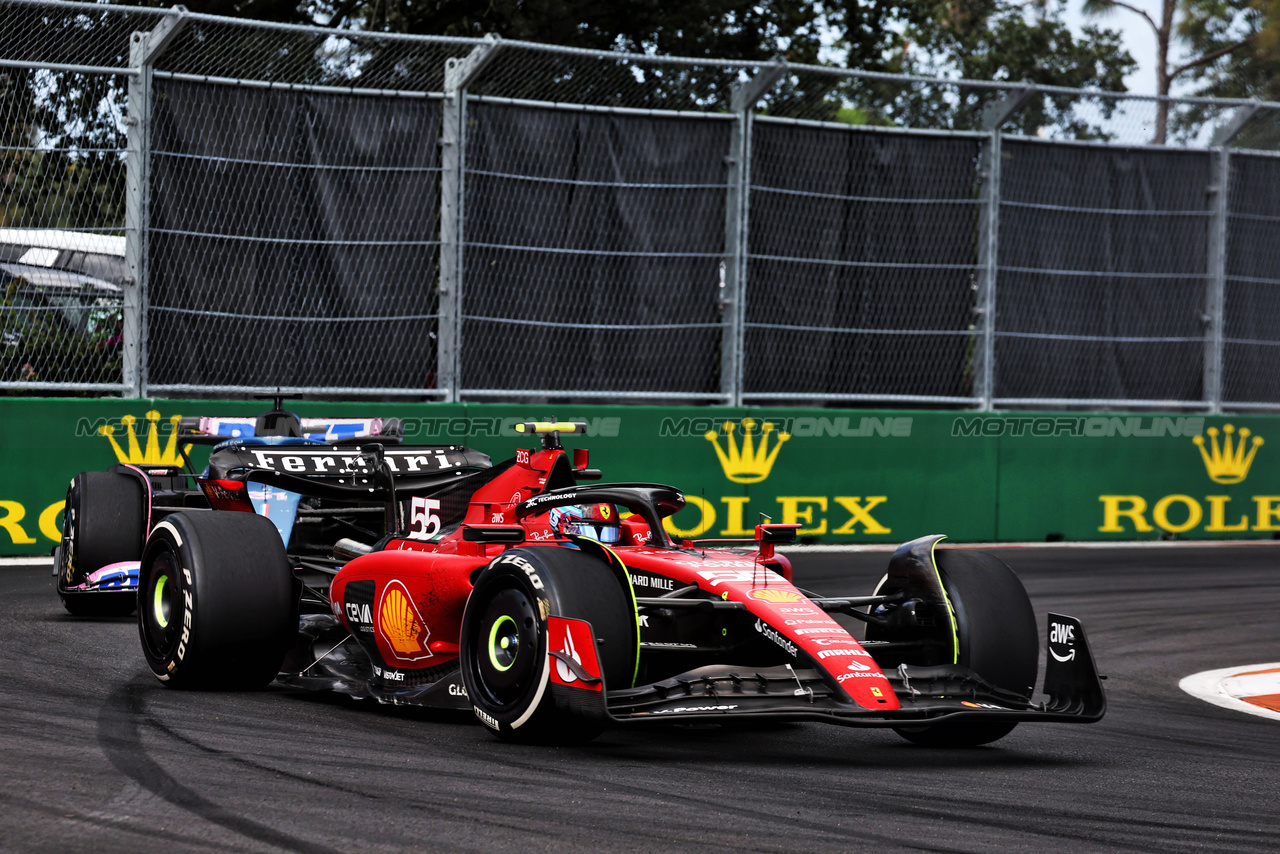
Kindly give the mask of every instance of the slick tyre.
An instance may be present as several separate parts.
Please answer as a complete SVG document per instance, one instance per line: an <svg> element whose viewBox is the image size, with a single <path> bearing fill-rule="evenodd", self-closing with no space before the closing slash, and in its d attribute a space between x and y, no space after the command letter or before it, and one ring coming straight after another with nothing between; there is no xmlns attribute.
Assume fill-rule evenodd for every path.
<svg viewBox="0 0 1280 854"><path fill-rule="evenodd" d="M66 610L75 616L126 616L134 612L137 594L133 589L123 592L82 592L71 589L84 583L89 574L110 564L140 560L146 535L147 512L145 488L137 478L116 472L83 472L72 480L67 493L61 539L57 552L58 568L57 590Z"/></svg>
<svg viewBox="0 0 1280 854"><path fill-rule="evenodd" d="M1033 608L1023 585L1011 568L990 554L965 550L939 549L936 556L943 584L954 610L959 648L958 663L971 669L989 683L1029 698L1033 692L1037 671L1039 641ZM994 742L1014 729L1016 722L959 720L923 727L899 727L894 730L908 741L928 747L972 747Z"/></svg>
<svg viewBox="0 0 1280 854"><path fill-rule="evenodd" d="M537 743L585 743L600 733L606 724L602 716L567 703L558 703L550 680L551 658L548 652L548 616L588 621L592 628L606 688L630 687L636 671L638 631L634 601L615 567L586 552L560 547L529 547L507 551L479 573L463 614L460 655L464 684L477 716L503 740Z"/></svg>
<svg viewBox="0 0 1280 854"><path fill-rule="evenodd" d="M154 675L171 686L200 689L255 689L271 682L298 632L297 597L290 564L277 530L268 519L250 513L206 511L173 514L156 526L145 547L139 578L138 623L143 653Z"/></svg>

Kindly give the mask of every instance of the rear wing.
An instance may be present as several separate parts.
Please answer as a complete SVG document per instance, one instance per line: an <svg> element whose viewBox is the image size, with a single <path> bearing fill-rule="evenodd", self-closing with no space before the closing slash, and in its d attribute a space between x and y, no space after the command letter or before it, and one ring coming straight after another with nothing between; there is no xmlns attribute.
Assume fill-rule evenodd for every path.
<svg viewBox="0 0 1280 854"><path fill-rule="evenodd" d="M307 495L345 499L385 501L391 498L391 490L383 472L383 465L393 479L396 494L408 495L420 489L435 489L492 467L492 463L488 455L460 445L405 446L379 447L379 459L375 459L357 446L300 445L278 446L247 445L233 441L210 455L208 479L213 480L235 480L259 482Z"/></svg>
<svg viewBox="0 0 1280 854"><path fill-rule="evenodd" d="M399 437L402 433L402 422L395 418L343 418L299 417L302 435L331 443L367 438ZM179 436L182 440L202 444L215 444L228 439L255 437L259 416L196 416L182 418L179 424Z"/></svg>

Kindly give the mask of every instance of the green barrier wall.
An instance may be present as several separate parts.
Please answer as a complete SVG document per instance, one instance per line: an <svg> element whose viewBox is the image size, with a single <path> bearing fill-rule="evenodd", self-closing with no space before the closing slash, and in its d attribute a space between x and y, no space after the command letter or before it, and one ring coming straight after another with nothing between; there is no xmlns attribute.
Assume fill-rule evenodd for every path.
<svg viewBox="0 0 1280 854"><path fill-rule="evenodd" d="M690 504L672 521L686 536L742 536L766 513L775 521L802 523L802 536L820 542L897 542L937 531L957 541L1132 540L1175 534L1182 538L1269 538L1280 529L1280 416L1215 417L1172 415L999 414L903 411L445 404L295 403L290 408L308 416L376 416L404 418L407 442L421 444L462 442L502 460L534 442L513 432L516 420L553 418L587 421L589 435L565 437L566 447L586 447L607 479L666 482L684 489ZM191 415L255 415L264 408L262 402L24 399L0 400L0 421L6 437L0 455L0 554L47 554L56 542L67 483L80 470L103 470L123 457L163 456L169 443L171 417ZM202 467L208 449L196 447L193 459Z"/></svg>

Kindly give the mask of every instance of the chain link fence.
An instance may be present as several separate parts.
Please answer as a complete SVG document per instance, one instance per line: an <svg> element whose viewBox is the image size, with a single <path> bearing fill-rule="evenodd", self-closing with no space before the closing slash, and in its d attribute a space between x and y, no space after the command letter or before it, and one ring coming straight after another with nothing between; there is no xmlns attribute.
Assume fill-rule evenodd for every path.
<svg viewBox="0 0 1280 854"><path fill-rule="evenodd" d="M1002 82L941 80L816 67L620 54L505 41L379 34L268 24L167 10L49 1L0 0L0 389L236 395L284 387L323 395L460 399L856 403L1007 407L1280 408L1280 104L1206 99L1165 99Z"/></svg>

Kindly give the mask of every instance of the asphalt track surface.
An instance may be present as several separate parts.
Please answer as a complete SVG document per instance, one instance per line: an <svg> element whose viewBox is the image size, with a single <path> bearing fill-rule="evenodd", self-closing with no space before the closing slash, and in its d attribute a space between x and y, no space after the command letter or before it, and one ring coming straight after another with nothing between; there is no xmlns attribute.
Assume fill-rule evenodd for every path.
<svg viewBox="0 0 1280 854"><path fill-rule="evenodd" d="M1108 686L1110 709L1102 723L1084 726L1023 725L995 745L966 751L914 747L890 732L801 723L767 728L637 729L612 732L581 748L520 747L500 743L469 717L408 711L273 688L243 695L168 690L147 673L133 621L73 619L61 611L46 568L0 568L0 851L634 851L1259 851L1280 849L1280 723L1211 706L1177 689L1180 677L1210 668L1280 659L1280 548L1279 544L1220 548L1012 549L999 552L1023 577L1041 621L1050 609L1082 618ZM796 558L798 584L829 594L869 591L882 570L886 554L806 554Z"/></svg>

